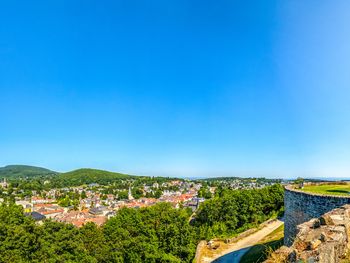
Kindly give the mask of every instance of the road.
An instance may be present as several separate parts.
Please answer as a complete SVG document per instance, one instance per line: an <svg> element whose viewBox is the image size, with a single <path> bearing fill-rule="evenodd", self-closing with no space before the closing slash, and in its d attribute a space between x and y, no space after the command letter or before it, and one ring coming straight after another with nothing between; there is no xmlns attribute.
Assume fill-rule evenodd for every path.
<svg viewBox="0 0 350 263"><path fill-rule="evenodd" d="M265 237L282 225L283 225L283 221L279 220L275 220L256 232L246 237L241 239L235 243L228 249L224 251L211 261L213 263L238 263L244 254L248 251L250 247L254 246L256 244Z"/></svg>

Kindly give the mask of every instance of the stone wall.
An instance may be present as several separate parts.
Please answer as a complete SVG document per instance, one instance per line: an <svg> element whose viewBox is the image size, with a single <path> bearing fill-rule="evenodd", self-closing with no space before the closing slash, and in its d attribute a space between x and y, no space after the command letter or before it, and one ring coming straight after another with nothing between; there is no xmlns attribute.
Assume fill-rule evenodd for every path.
<svg viewBox="0 0 350 263"><path fill-rule="evenodd" d="M315 218L298 226L298 233L291 247L287 247L283 246L272 254L269 259L264 262L267 263L277 263L281 262L296 263L296 262L331 263L350 262L350 257L348 253L349 249L350 219L350 205L346 205L340 208L337 208L325 214L318 218Z"/></svg>
<svg viewBox="0 0 350 263"><path fill-rule="evenodd" d="M284 205L285 207L285 217L284 240L284 244L287 246L291 246L297 233L297 226L314 218L318 218L324 214L338 207L340 207L346 204L350 204L350 197L334 196L321 195L303 192L299 190L294 189L290 186L286 186L285 189Z"/></svg>

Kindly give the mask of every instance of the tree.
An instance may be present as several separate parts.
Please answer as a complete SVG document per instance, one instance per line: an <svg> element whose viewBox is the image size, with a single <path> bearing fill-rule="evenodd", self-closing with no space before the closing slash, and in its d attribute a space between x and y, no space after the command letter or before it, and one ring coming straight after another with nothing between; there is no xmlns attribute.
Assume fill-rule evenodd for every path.
<svg viewBox="0 0 350 263"><path fill-rule="evenodd" d="M80 229L81 237L83 243L85 248L90 256L96 258L97 262L110 262L110 260L109 256L110 252L109 248L106 244L106 240L100 227L99 229L96 224L90 222L86 224Z"/></svg>
<svg viewBox="0 0 350 263"><path fill-rule="evenodd" d="M196 214L194 224L200 228L200 233L201 237L226 236L231 236L258 224L271 217L283 212L283 187L279 183L262 189L238 190L221 189L220 195L204 202L200 207ZM203 226L205 226L211 234L205 233Z"/></svg>
<svg viewBox="0 0 350 263"><path fill-rule="evenodd" d="M207 186L202 186L198 192L198 197L202 197L206 199L210 199L212 196L212 194Z"/></svg>
<svg viewBox="0 0 350 263"><path fill-rule="evenodd" d="M298 188L303 188L304 183L304 179L300 177L298 177L294 182L294 184L296 184L300 187Z"/></svg>
<svg viewBox="0 0 350 263"><path fill-rule="evenodd" d="M118 194L118 200L128 199L128 191L124 190L125 191L119 191Z"/></svg>
<svg viewBox="0 0 350 263"><path fill-rule="evenodd" d="M87 198L86 192L83 190L81 193L81 199L83 199Z"/></svg>

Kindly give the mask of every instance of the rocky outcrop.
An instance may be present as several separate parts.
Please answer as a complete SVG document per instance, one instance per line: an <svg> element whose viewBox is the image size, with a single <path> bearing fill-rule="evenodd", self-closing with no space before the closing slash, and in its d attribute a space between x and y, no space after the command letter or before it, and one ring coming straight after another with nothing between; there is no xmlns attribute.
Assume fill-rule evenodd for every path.
<svg viewBox="0 0 350 263"><path fill-rule="evenodd" d="M338 263L347 258L349 259L344 262L350 262L350 258L347 254L350 247L349 237L350 231L350 205L345 205L345 206L335 209L321 216L321 217L312 219L302 224L297 227L297 234L292 246L288 247L284 246L273 253L266 263L289 262L308 262L331 263Z"/></svg>
<svg viewBox="0 0 350 263"><path fill-rule="evenodd" d="M350 196L337 196L316 194L304 192L297 189L293 188L293 186L286 186L285 189L284 201L285 211L285 218L284 241L285 246L291 246L298 232L297 226L312 219L313 218L317 218L326 213L334 209L350 203Z"/></svg>

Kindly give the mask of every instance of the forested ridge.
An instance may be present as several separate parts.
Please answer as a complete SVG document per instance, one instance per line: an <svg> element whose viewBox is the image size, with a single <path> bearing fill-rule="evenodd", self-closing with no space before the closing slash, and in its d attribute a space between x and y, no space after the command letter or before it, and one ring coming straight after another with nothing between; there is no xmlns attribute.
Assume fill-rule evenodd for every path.
<svg viewBox="0 0 350 263"><path fill-rule="evenodd" d="M70 172L62 173L55 177L51 178L51 187L60 187L77 186L85 184L97 183L103 185L120 180L121 179L133 178L134 176L126 174L119 173L102 170L86 168L81 168L83 169L78 169Z"/></svg>
<svg viewBox="0 0 350 263"><path fill-rule="evenodd" d="M102 170L87 168L83 168L63 173L55 172L45 168L23 165L9 165L4 167L0 167L0 180L6 179L11 184L11 188L18 188L25 191L35 191L40 192L43 190L48 190L54 188L62 188L93 184L97 184L107 186L113 184L118 185L121 181L130 180L137 184L152 181L157 181L158 183L165 182L172 180L182 180L184 179L172 177L173 178L166 177L140 176Z"/></svg>
<svg viewBox="0 0 350 263"><path fill-rule="evenodd" d="M0 209L0 262L130 262L134 263L143 262L161 263L166 262L192 262L198 241L204 238L209 239L215 236L228 236L233 235L282 211L283 207L283 189L280 184L257 190L219 190L216 196L202 204L193 222L189 222L192 210L184 209L173 209L169 203L161 203L147 208L135 209L124 208L118 211L117 215L109 220L101 227L97 227L93 223L89 223L80 228L67 224L49 221L45 221L42 225L35 224L33 220L23 215L22 208L13 204L1 204Z"/></svg>
<svg viewBox="0 0 350 263"><path fill-rule="evenodd" d="M24 165L9 165L4 167L0 167L0 178L32 178L43 177L54 176L58 174L58 173L45 168L32 166Z"/></svg>

